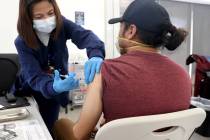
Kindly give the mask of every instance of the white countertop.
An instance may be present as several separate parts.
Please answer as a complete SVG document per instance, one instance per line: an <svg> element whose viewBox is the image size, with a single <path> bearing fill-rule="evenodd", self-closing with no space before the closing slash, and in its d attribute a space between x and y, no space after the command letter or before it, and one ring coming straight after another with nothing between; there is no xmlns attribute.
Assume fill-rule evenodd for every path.
<svg viewBox="0 0 210 140"><path fill-rule="evenodd" d="M28 98L29 102L31 105L26 107L29 111L30 113L30 117L26 119L29 120L38 120L38 121L40 124L42 128L42 130L45 132L43 132L47 140L53 140L43 120L38 110L38 106L34 98Z"/></svg>
<svg viewBox="0 0 210 140"><path fill-rule="evenodd" d="M25 107L17 108L16 109L27 109L29 113L29 114L26 119L25 117L20 119L2 122L0 124L0 139L3 138L13 137L13 140L53 140L42 118L38 110L38 107L36 101L32 98L28 98L30 105ZM6 131L5 132L4 127L8 127L10 131ZM13 114L9 114L12 115L14 115L14 111ZM14 109L16 108L12 108Z"/></svg>

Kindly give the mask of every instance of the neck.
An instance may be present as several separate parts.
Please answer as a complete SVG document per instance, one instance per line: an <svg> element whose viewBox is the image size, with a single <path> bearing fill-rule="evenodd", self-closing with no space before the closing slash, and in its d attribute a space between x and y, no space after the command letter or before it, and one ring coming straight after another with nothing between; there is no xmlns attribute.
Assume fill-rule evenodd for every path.
<svg viewBox="0 0 210 140"><path fill-rule="evenodd" d="M130 40L125 38L119 37L119 39L129 42L129 46L131 47L125 47L121 48L123 52L138 51L146 52L155 53L159 53L159 50L155 48L154 49L152 45L145 44L139 41L138 42L133 40Z"/></svg>
<svg viewBox="0 0 210 140"><path fill-rule="evenodd" d="M47 33L36 31L37 35L41 35L48 36L51 34L49 33Z"/></svg>
<svg viewBox="0 0 210 140"><path fill-rule="evenodd" d="M37 35L40 41L46 46L48 46L49 40L50 38L50 34L46 33L38 32L37 30Z"/></svg>
<svg viewBox="0 0 210 140"><path fill-rule="evenodd" d="M129 47L127 48L127 52L136 51L148 52L153 53L159 53L159 50L158 49L146 46L138 45L134 45L136 46Z"/></svg>

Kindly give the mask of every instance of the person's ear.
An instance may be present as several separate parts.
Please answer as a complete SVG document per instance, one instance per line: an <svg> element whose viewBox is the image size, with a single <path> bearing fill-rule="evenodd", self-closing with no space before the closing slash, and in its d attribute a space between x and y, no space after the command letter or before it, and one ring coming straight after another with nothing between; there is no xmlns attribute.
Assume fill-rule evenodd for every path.
<svg viewBox="0 0 210 140"><path fill-rule="evenodd" d="M126 32L126 35L127 39L131 40L132 39L134 38L137 32L137 27L135 25L131 24Z"/></svg>

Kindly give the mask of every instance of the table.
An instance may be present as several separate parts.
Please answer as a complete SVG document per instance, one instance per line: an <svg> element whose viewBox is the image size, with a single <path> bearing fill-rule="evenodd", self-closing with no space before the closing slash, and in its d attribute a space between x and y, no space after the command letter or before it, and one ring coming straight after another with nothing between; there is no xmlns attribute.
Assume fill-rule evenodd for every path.
<svg viewBox="0 0 210 140"><path fill-rule="evenodd" d="M12 121L1 123L0 124L0 140L1 138L5 139L20 140L53 140L42 118L38 110L38 106L34 98L32 97L28 98L27 98L30 104L30 106L22 107L21 108L27 109L30 115L26 118L21 120Z"/></svg>

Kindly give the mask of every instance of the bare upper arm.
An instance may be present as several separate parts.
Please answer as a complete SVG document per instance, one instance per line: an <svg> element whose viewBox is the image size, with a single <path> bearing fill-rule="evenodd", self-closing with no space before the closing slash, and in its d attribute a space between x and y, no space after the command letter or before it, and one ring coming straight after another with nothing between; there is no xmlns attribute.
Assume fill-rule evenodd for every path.
<svg viewBox="0 0 210 140"><path fill-rule="evenodd" d="M80 117L76 124L74 126L73 130L76 138L81 139L83 139L87 137L96 125L102 113L102 101L101 97L102 93L102 81L101 74L96 74L94 80L88 87L87 96L81 112Z"/></svg>

